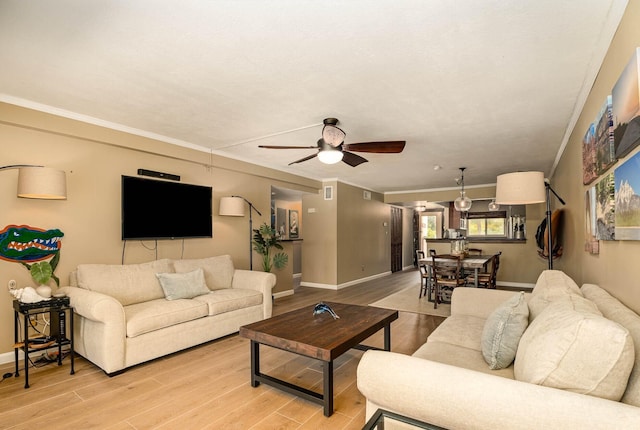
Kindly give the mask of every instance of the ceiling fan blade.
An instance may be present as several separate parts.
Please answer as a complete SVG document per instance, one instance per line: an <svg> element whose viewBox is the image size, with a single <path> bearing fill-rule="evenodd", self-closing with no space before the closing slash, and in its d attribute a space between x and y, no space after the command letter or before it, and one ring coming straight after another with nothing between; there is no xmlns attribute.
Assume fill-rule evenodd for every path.
<svg viewBox="0 0 640 430"><path fill-rule="evenodd" d="M368 162L368 160L360 156L343 150L343 156L342 161L351 166L351 167L355 167L363 163Z"/></svg>
<svg viewBox="0 0 640 430"><path fill-rule="evenodd" d="M260 148L275 149L315 149L318 147L316 146L287 146L267 145L261 145L257 146Z"/></svg>
<svg viewBox="0 0 640 430"><path fill-rule="evenodd" d="M398 153L402 152L405 146L406 141L386 141L382 142L369 142L346 144L343 145L343 149L351 151L359 152L378 153Z"/></svg>
<svg viewBox="0 0 640 430"><path fill-rule="evenodd" d="M311 159L315 157L317 157L317 153L311 155L298 160L292 162L287 165L290 165L303 162Z"/></svg>

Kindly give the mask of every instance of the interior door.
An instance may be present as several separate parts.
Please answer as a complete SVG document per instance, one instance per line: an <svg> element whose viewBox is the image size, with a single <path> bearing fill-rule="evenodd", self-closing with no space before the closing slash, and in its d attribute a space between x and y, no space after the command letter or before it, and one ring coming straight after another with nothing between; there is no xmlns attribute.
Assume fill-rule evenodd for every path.
<svg viewBox="0 0 640 430"><path fill-rule="evenodd" d="M391 223L390 227L391 233L391 271L394 272L401 271L403 266L402 263L402 253L403 247L402 241L403 219L402 209L395 207L391 207Z"/></svg>

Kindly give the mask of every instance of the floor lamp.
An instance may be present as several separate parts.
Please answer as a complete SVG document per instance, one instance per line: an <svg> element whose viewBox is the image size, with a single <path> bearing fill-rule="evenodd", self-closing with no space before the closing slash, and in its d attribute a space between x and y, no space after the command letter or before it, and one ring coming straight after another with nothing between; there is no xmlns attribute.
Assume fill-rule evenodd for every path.
<svg viewBox="0 0 640 430"><path fill-rule="evenodd" d="M236 216L243 217L245 214L245 203L249 205L249 255L250 269L251 271L253 266L252 263L252 237L253 233L252 224L252 211L255 210L258 215L261 216L261 214L250 201L241 196L233 196L231 197L222 197L220 200L219 215L224 216Z"/></svg>
<svg viewBox="0 0 640 430"><path fill-rule="evenodd" d="M563 206L565 203L552 188L548 182L546 181L542 172L531 171L529 172L518 172L499 175L497 178L495 203L508 205L515 204L532 204L546 202L546 226L548 233L547 237L548 255L548 268L553 269L552 227L551 222L551 216L550 201L552 192Z"/></svg>

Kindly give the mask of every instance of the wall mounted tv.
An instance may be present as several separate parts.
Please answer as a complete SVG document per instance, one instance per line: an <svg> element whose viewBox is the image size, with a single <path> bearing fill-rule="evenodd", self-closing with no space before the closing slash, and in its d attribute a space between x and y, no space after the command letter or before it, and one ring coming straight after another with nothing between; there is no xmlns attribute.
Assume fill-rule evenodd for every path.
<svg viewBox="0 0 640 430"><path fill-rule="evenodd" d="M143 240L197 238L212 238L212 187L127 176L122 175L122 240Z"/></svg>

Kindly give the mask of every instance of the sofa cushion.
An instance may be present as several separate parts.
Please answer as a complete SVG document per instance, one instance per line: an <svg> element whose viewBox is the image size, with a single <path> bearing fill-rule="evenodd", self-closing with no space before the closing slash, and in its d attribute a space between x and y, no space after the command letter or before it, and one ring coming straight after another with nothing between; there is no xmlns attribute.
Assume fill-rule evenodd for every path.
<svg viewBox="0 0 640 430"><path fill-rule="evenodd" d="M620 402L640 407L640 316L624 305L622 303L599 286L591 284L584 284L581 289L585 297L592 299L606 318L616 322L627 329L633 339L635 352L635 363L628 381L627 387L623 396Z"/></svg>
<svg viewBox="0 0 640 430"><path fill-rule="evenodd" d="M176 273L190 272L199 268L203 268L206 284L210 290L226 289L231 288L233 276L235 269L230 255L219 256L199 259L190 259L174 260L173 265Z"/></svg>
<svg viewBox="0 0 640 430"><path fill-rule="evenodd" d="M462 315L453 315L445 319L428 337L427 342L438 342L447 343L460 346L480 352L482 351L481 340L483 330L485 322L484 318L461 314Z"/></svg>
<svg viewBox="0 0 640 430"><path fill-rule="evenodd" d="M506 378L510 379L514 379L514 372L512 365L502 369L494 370L489 369L480 351L463 347L458 345L436 341L429 341L420 347L412 356L415 357L463 368Z"/></svg>
<svg viewBox="0 0 640 430"><path fill-rule="evenodd" d="M521 337L528 325L528 321L529 311L527 303L524 297L524 291L515 295L497 308L487 319L484 325L481 342L482 346L482 354L490 369L494 370L508 367L514 360L519 342Z"/></svg>
<svg viewBox="0 0 640 430"><path fill-rule="evenodd" d="M517 351L514 371L517 380L618 401L624 393L634 360L633 342L626 328L597 314L577 311L570 306L570 302L558 301L550 304L531 324L522 337Z"/></svg>
<svg viewBox="0 0 640 430"><path fill-rule="evenodd" d="M575 295L582 297L580 289L572 279L563 272L558 270L544 270L540 275L537 280L529 300L529 312L530 310L529 322L532 322L544 309L551 302L561 297L565 297L569 295Z"/></svg>
<svg viewBox="0 0 640 430"><path fill-rule="evenodd" d="M146 263L122 265L92 264L83 264L78 266L77 273L78 287L112 296L124 306L156 299L164 298L164 293L155 274L173 272L170 259L163 259Z"/></svg>
<svg viewBox="0 0 640 430"><path fill-rule="evenodd" d="M263 298L263 293L254 290L240 289L222 289L213 291L208 294L196 297L192 300L206 304L208 307L208 314L212 316L232 311L262 304Z"/></svg>
<svg viewBox="0 0 640 430"><path fill-rule="evenodd" d="M169 301L163 298L125 306L126 327L127 337L134 337L146 333L207 316L207 306L203 303L195 300L181 299Z"/></svg>
<svg viewBox="0 0 640 430"><path fill-rule="evenodd" d="M190 272L180 273L160 273L156 274L167 300L186 299L209 293L210 291L207 287L205 282L203 270L200 268Z"/></svg>

